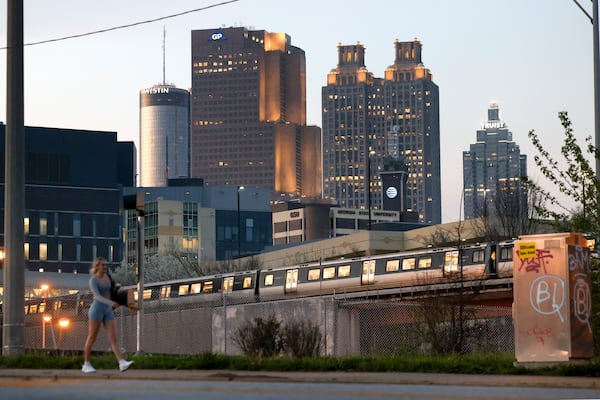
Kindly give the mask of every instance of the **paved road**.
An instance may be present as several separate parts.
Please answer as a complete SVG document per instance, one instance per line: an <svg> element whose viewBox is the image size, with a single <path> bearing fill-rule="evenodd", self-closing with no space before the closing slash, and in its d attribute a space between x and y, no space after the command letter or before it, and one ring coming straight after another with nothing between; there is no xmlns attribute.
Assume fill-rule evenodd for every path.
<svg viewBox="0 0 600 400"><path fill-rule="evenodd" d="M203 400L220 400L224 399L249 400L281 399L292 400L309 399L313 400L418 399L428 400L489 399L600 399L600 378L469 375L402 373L357 373L335 372L324 373L304 372L299 373L231 371L131 370L121 374L115 370L100 370L94 374L84 374L77 370L0 370L0 399L52 400L75 399L98 400L110 399L179 400L197 399L200 393Z"/></svg>

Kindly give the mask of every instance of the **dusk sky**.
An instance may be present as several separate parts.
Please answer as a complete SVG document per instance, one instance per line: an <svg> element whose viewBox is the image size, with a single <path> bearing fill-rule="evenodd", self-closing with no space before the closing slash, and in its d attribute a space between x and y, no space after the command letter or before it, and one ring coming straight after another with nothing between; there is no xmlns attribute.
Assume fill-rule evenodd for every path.
<svg viewBox="0 0 600 400"><path fill-rule="evenodd" d="M357 1L351 0L240 0L234 2L164 20L77 38L25 47L25 125L32 126L117 131L119 141L135 141L139 150L139 90L163 81L163 26L166 31L166 81L182 88L191 87L191 30L239 26L289 34L293 44L306 51L308 124L321 126L321 88L325 85L328 71L337 67L337 44L363 43L366 48L366 68L377 77L383 77L385 68L394 62L394 40L410 41L417 37L423 44L423 63L432 73L440 92L442 222L457 221L462 214L462 154L475 140L476 131L486 119L490 101L498 102L501 119L506 122L522 152L527 155L529 177L545 184L533 161L534 151L526 134L535 129L548 150L558 159L564 133L557 116L559 111L568 111L581 146L586 136L594 136L592 23L572 0L453 0L392 1L386 0ZM99 1L65 0L25 0L25 44L141 22L217 4L222 1L107 0ZM0 51L0 121L6 121L6 50ZM0 1L0 46L6 46L6 1ZM591 13L591 1L580 0L581 4Z"/></svg>

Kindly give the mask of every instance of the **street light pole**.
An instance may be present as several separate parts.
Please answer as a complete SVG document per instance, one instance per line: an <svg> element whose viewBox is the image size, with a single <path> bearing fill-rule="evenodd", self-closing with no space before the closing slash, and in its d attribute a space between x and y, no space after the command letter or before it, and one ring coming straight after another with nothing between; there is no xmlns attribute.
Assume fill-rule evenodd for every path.
<svg viewBox="0 0 600 400"><path fill-rule="evenodd" d="M238 249L237 254L237 258L239 259L241 255L241 225L240 204L240 191L245 189L245 187L243 186L238 186L237 189L237 226L238 224L237 241Z"/></svg>
<svg viewBox="0 0 600 400"><path fill-rule="evenodd" d="M594 110L595 132L595 146L597 149L600 145L600 88L599 90L600 82L600 49L599 51L600 42L598 18L599 13L598 6L598 0L591 0L593 5L592 8L592 16L579 4L578 0L572 0L589 19L593 27L593 47L594 91ZM600 180L600 159L596 158L596 178Z"/></svg>

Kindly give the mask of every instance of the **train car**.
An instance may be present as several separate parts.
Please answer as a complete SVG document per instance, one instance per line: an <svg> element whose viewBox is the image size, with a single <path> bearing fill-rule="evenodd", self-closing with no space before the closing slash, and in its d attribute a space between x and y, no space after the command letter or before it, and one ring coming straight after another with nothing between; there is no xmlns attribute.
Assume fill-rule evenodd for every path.
<svg viewBox="0 0 600 400"><path fill-rule="evenodd" d="M477 244L459 247L433 248L374 256L340 260L267 269L260 272L259 293L261 301L287 297L319 295L420 285L450 282L459 279L469 280L484 279L496 276L496 263L490 261L495 255L498 247L494 244Z"/></svg>
<svg viewBox="0 0 600 400"><path fill-rule="evenodd" d="M257 294L258 271L254 270L237 272L192 278L188 278L148 284L144 286L143 297L145 306L156 302L161 303L161 308L167 303L175 305L204 302L209 303L220 303L224 301L231 303L254 301ZM137 302L137 292L135 286L126 288L133 291L133 299Z"/></svg>

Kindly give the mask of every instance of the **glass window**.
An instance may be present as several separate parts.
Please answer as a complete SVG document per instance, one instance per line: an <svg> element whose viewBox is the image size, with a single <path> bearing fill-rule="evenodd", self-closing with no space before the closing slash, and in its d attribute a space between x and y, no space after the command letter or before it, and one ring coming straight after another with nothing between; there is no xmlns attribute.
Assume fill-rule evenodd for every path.
<svg viewBox="0 0 600 400"><path fill-rule="evenodd" d="M472 261L474 263L480 263L484 262L484 250L477 250L473 252Z"/></svg>
<svg viewBox="0 0 600 400"><path fill-rule="evenodd" d="M335 267L328 267L323 269L323 279L331 279L335 277Z"/></svg>
<svg viewBox="0 0 600 400"><path fill-rule="evenodd" d="M244 277L243 281L243 285L241 286L245 289L253 287L252 286L252 277Z"/></svg>
<svg viewBox="0 0 600 400"><path fill-rule="evenodd" d="M403 259L402 264L402 270L411 270L415 268L415 264L416 260L413 256L413 258L409 258Z"/></svg>
<svg viewBox="0 0 600 400"><path fill-rule="evenodd" d="M310 281L319 280L320 276L320 269L312 269L308 271L308 280Z"/></svg>
<svg viewBox="0 0 600 400"><path fill-rule="evenodd" d="M163 286L161 289L160 293L160 297L163 298L170 298L171 286Z"/></svg>
<svg viewBox="0 0 600 400"><path fill-rule="evenodd" d="M42 260L47 260L47 243L40 243L39 246L39 259Z"/></svg>
<svg viewBox="0 0 600 400"><path fill-rule="evenodd" d="M188 294L189 290L189 285L181 285L179 286L178 295L180 296L184 296Z"/></svg>
<svg viewBox="0 0 600 400"><path fill-rule="evenodd" d="M350 275L350 265L345 265L347 266L339 266L338 269L338 277L349 277Z"/></svg>
<svg viewBox="0 0 600 400"><path fill-rule="evenodd" d="M201 288L202 286L200 282L199 282L191 285L191 292L192 294L196 294L201 293Z"/></svg>
<svg viewBox="0 0 600 400"><path fill-rule="evenodd" d="M203 293L212 293L213 289L213 281L205 281L203 285Z"/></svg>
<svg viewBox="0 0 600 400"><path fill-rule="evenodd" d="M274 278L273 274L267 274L266 276L265 274L264 285L267 286L272 286L273 284Z"/></svg>
<svg viewBox="0 0 600 400"><path fill-rule="evenodd" d="M430 257L422 257L421 259L420 257L418 264L418 268L421 269L431 268L432 260L432 258Z"/></svg>
<svg viewBox="0 0 600 400"><path fill-rule="evenodd" d="M399 260L395 259L397 260L388 260L386 263L386 272L394 272L399 270Z"/></svg>
<svg viewBox="0 0 600 400"><path fill-rule="evenodd" d="M40 235L43 236L47 235L47 218L45 217L40 217L39 223L39 227Z"/></svg>

